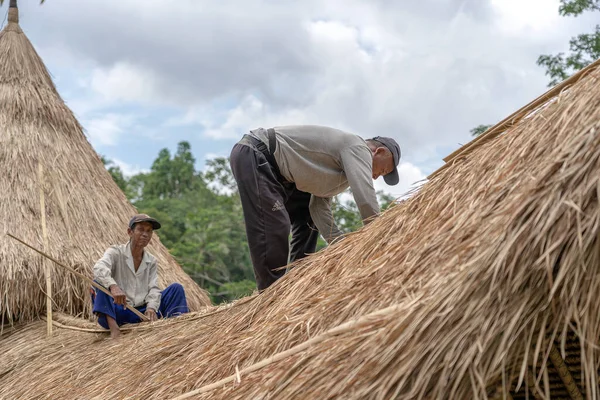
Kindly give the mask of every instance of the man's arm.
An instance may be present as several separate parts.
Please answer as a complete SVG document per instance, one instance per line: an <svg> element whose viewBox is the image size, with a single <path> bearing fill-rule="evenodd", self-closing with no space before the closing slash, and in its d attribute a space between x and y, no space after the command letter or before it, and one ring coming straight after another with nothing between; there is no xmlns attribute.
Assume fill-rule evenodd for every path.
<svg viewBox="0 0 600 400"><path fill-rule="evenodd" d="M105 252L102 258L97 261L93 268L93 273L94 279L101 285L108 289L113 285L117 285L116 281L112 278L112 272L116 264L116 258L118 255L114 248L108 248Z"/></svg>
<svg viewBox="0 0 600 400"><path fill-rule="evenodd" d="M94 281L95 280L110 291L114 299L115 304L125 305L127 300L126 295L118 285L112 276L113 269L114 269L119 255L118 251L113 248L109 248L105 252L102 258L96 262L93 268Z"/></svg>
<svg viewBox="0 0 600 400"><path fill-rule="evenodd" d="M312 218L320 234L324 237L325 241L329 244L335 239L343 234L336 225L331 210L331 198L323 198L312 195L309 204L309 210Z"/></svg>
<svg viewBox="0 0 600 400"><path fill-rule="evenodd" d="M157 262L155 259L150 265L149 270L149 277L148 292L145 298L145 301L147 305L147 309L152 309L156 312L159 309L161 297L161 293L158 285Z"/></svg>
<svg viewBox="0 0 600 400"><path fill-rule="evenodd" d="M361 146L357 145L344 150L341 155L343 169L353 194L354 199L362 218L364 224L371 222L373 218L379 214L380 210L379 205L373 183L372 174L372 156L371 152L367 146Z"/></svg>

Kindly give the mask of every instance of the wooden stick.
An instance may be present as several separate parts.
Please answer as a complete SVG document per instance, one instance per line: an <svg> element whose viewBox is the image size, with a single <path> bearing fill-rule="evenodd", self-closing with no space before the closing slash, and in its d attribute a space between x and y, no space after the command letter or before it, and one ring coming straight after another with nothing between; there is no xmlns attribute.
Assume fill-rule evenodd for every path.
<svg viewBox="0 0 600 400"><path fill-rule="evenodd" d="M160 326L171 326L172 324L168 324L161 321L168 321L168 319L161 319L157 321L156 325L152 324L138 324L130 326L121 326L120 329L121 332L130 331L143 331L151 329L155 329ZM52 324L56 327L63 329L89 333L107 333L111 331L109 329L99 328L85 328L74 326L66 325L53 319ZM42 320L46 320L45 317L41 317Z"/></svg>
<svg viewBox="0 0 600 400"><path fill-rule="evenodd" d="M43 258L42 263L44 270L46 282L46 293L47 325L47 336L52 337L52 291L51 270L47 260ZM47 251L48 245L46 221L44 185L44 170L41 161L39 164L39 178L40 200L40 210L42 231L43 243L43 247L44 251Z"/></svg>
<svg viewBox="0 0 600 400"><path fill-rule="evenodd" d="M99 328L84 328L73 326L65 325L54 320L51 321L53 325L59 328L76 331L82 332L93 333L107 333L111 331L109 329ZM131 331L143 329L149 329L151 325L139 325L141 326L124 327L120 327L121 332L127 331ZM41 318L44 319L44 317Z"/></svg>
<svg viewBox="0 0 600 400"><path fill-rule="evenodd" d="M7 236L8 236L16 240L47 258L49 259L58 265L66 269L77 276L83 279L89 283L94 287L100 290L112 298L114 298L110 291L105 288L86 276L75 270L63 264L41 251L37 249L18 238L7 232ZM133 307L128 304L125 304L125 307L134 313L144 321L150 320L143 314Z"/></svg>
<svg viewBox="0 0 600 400"><path fill-rule="evenodd" d="M236 370L236 374L230 376L213 383L183 394L171 400L181 400L219 388L226 384L237 380L239 381L241 376L260 369L305 350L311 346L317 344L335 336L354 330L359 325L367 322L375 317L386 315L407 308L407 306L395 305L367 314L355 320L349 321L331 329L291 348L267 358L240 371Z"/></svg>
<svg viewBox="0 0 600 400"><path fill-rule="evenodd" d="M107 333L111 331L109 329L99 328L98 329L92 328L84 328L72 326L65 325L53 320L49 321L54 325L59 328L71 330L80 332L97 333ZM122 332L125 328L119 328ZM43 316L42 319L46 319Z"/></svg>

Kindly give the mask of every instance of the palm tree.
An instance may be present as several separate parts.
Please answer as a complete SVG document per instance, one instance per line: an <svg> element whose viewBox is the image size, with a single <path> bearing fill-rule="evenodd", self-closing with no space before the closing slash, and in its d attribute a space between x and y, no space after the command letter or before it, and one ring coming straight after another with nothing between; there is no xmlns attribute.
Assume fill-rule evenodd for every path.
<svg viewBox="0 0 600 400"><path fill-rule="evenodd" d="M17 8L17 0L10 0L9 8ZM4 2L4 0L0 0L0 6L2 6ZM44 0L40 0L40 4L42 4L46 1Z"/></svg>

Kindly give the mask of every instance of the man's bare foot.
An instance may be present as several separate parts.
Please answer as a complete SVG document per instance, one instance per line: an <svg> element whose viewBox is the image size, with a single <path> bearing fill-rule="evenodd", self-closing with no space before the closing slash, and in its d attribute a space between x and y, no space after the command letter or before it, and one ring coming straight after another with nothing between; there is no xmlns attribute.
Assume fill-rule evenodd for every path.
<svg viewBox="0 0 600 400"><path fill-rule="evenodd" d="M111 339L118 339L121 337L121 333L118 325L116 321L111 317L107 315L107 317L106 315L108 325L110 329L111 335Z"/></svg>
<svg viewBox="0 0 600 400"><path fill-rule="evenodd" d="M117 340L121 338L121 334L120 330L114 330L116 331L111 330L111 334L110 335L112 340Z"/></svg>

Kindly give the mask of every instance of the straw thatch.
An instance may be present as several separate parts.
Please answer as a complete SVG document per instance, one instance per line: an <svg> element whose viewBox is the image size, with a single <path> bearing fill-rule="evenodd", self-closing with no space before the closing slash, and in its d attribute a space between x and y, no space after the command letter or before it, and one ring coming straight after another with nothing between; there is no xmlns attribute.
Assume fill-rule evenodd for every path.
<svg viewBox="0 0 600 400"><path fill-rule="evenodd" d="M470 153L468 157L441 172L416 193L355 234L321 252L298 262L289 274L261 294L225 308L133 328L117 343L103 339L107 333L93 333L95 326L65 328L69 321L58 322L56 336L45 341L42 322L19 328L0 339L4 365L0 370L0 398L124 398L149 399L187 398L212 399L373 399L600 398L598 371L600 364L600 97L600 71L589 69L586 76L555 98L551 104Z"/></svg>
<svg viewBox="0 0 600 400"><path fill-rule="evenodd" d="M483 144L435 176L411 198L395 206L365 228L321 252L298 262L289 274L261 294L218 309L133 327L117 342L109 341L94 325L57 315L55 336L46 340L44 323L37 322L13 329L0 337L0 398L124 398L147 399L191 398L208 399L397 399L576 398L599 399L600 329L600 72L593 67L577 82L567 88L544 107Z"/></svg>
<svg viewBox="0 0 600 400"><path fill-rule="evenodd" d="M17 320L29 320L43 313L45 305L44 263L41 256L6 236L10 233L41 249L45 247L42 226L42 216L47 220L47 253L90 276L92 266L108 246L128 241L126 230L129 219L136 211L113 181L84 135L76 118L60 97L43 63L18 24L17 8L10 8L7 27L0 33L0 169L2 173L0 181L0 324ZM91 308L88 284L51 263L53 308L74 315L89 316ZM187 276L155 235L149 247L150 251L159 259L161 286L177 281L184 285L190 306L195 309L210 303L209 296ZM44 195L45 215L41 214L41 187ZM39 169L41 164L43 171L40 176Z"/></svg>

